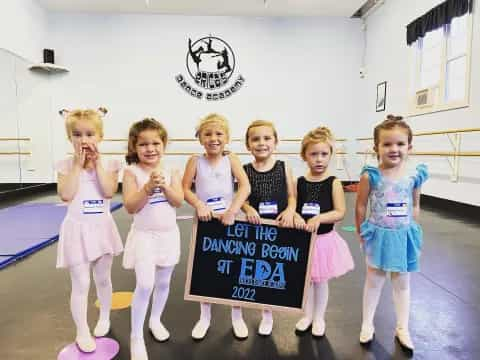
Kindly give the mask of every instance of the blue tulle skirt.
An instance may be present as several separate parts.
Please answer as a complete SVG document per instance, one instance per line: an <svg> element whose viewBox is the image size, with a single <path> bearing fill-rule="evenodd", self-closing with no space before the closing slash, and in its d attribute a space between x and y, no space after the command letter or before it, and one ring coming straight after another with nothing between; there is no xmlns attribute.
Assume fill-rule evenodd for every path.
<svg viewBox="0 0 480 360"><path fill-rule="evenodd" d="M372 223L367 220L361 224L360 231L360 235L365 241L363 248L366 255L368 265L375 268L385 271L396 272L413 272L419 270L419 261L423 240L423 233L421 228L417 223L413 221L407 226L395 229L381 227Z"/></svg>

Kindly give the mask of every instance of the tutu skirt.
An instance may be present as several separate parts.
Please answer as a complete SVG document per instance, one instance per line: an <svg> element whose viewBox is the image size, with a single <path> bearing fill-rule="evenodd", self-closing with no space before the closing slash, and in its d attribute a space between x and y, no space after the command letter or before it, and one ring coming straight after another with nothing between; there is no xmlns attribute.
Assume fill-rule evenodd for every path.
<svg viewBox="0 0 480 360"><path fill-rule="evenodd" d="M57 251L57 268L63 268L91 262L106 254L117 255L121 253L123 249L121 238L116 225L112 216L109 214L94 222L84 222L76 220L68 216L64 220L60 229L58 246Z"/></svg>
<svg viewBox="0 0 480 360"><path fill-rule="evenodd" d="M138 261L146 261L158 266L171 266L175 265L179 262L180 254L180 234L177 224L168 231L139 230L132 226L128 235L125 246L125 250L123 256L123 267L127 269L133 269Z"/></svg>
<svg viewBox="0 0 480 360"><path fill-rule="evenodd" d="M344 239L334 230L333 230L325 234L321 234L316 237L313 251L313 255L311 265L311 278L312 282L322 282L343 275L354 268L354 263L348 246Z"/></svg>
<svg viewBox="0 0 480 360"><path fill-rule="evenodd" d="M408 226L394 229L381 227L372 223L367 220L361 224L360 231L360 235L365 241L363 248L365 252L368 265L375 268L385 271L396 272L411 272L419 270L419 261L422 245L422 229L417 223L412 221Z"/></svg>

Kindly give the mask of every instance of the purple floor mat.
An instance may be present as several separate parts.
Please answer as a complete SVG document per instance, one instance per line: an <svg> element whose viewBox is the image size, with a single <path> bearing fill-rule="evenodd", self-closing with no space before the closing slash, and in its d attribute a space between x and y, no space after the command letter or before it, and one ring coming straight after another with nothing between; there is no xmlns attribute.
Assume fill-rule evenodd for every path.
<svg viewBox="0 0 480 360"><path fill-rule="evenodd" d="M0 256L8 257L13 256L17 259L27 255L57 240L60 226L63 219L66 213L67 207L60 203L35 203L31 204L24 204L0 210L0 227L2 230L2 235L0 239ZM111 210L113 211L121 207L121 203L111 202ZM2 262L9 261L6 259L0 259L0 268Z"/></svg>

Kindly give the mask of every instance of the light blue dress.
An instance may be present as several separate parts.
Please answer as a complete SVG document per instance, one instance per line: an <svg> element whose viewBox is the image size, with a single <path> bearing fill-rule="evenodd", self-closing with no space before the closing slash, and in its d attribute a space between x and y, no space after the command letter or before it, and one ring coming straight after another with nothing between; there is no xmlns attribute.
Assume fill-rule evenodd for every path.
<svg viewBox="0 0 480 360"><path fill-rule="evenodd" d="M411 272L419 270L419 258L422 246L422 239L423 235L421 227L414 220L412 216L413 204L413 190L421 186L428 178L427 166L422 164L417 166L415 173L396 180L391 180L383 176L377 167L365 166L362 170L362 174L366 172L369 176L370 192L369 196L370 210L369 218L361 224L360 235L365 240L364 247L368 265L381 270L395 272Z"/></svg>

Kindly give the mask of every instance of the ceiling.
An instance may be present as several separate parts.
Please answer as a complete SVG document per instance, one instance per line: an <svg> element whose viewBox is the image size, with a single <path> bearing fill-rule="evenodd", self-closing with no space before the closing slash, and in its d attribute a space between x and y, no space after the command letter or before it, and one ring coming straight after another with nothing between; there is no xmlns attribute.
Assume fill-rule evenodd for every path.
<svg viewBox="0 0 480 360"><path fill-rule="evenodd" d="M40 5L49 11L72 12L88 12L95 13L99 12L118 13L155 13L189 15L220 15L243 16L330 16L351 17L367 0L266 0L240 0L36 0Z"/></svg>

